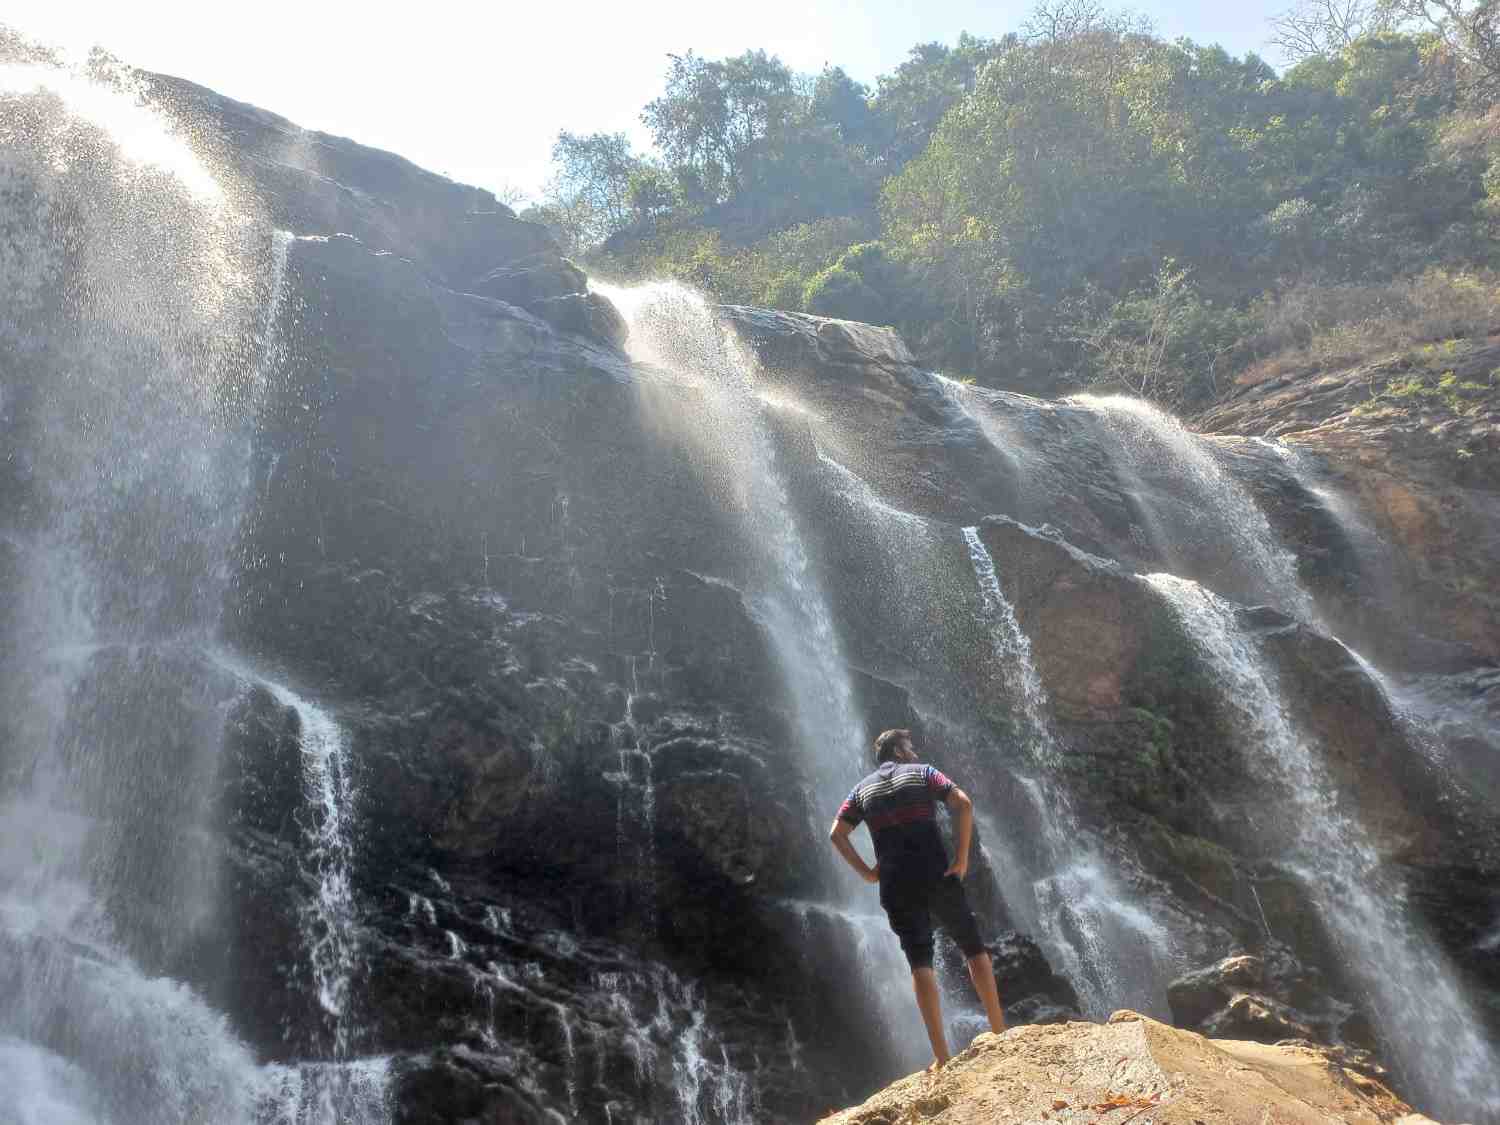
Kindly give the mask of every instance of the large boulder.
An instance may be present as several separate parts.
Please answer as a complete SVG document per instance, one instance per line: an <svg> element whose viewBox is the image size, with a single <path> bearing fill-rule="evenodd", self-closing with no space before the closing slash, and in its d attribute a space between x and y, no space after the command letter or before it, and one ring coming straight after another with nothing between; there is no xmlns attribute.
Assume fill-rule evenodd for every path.
<svg viewBox="0 0 1500 1125"><path fill-rule="evenodd" d="M1274 1043L1290 1039L1308 1040L1340 1048L1345 1059L1380 1078L1383 1074L1355 1044L1369 1041L1351 1006L1330 999L1319 974L1302 966L1283 945L1268 943L1262 956L1242 953L1231 955L1210 966L1187 973L1172 982L1167 993L1175 1025L1213 1037Z"/></svg>
<svg viewBox="0 0 1500 1125"><path fill-rule="evenodd" d="M1118 1011L1103 1025L1084 1023L1016 1027L998 1036L986 1033L935 1076L917 1074L899 1081L858 1106L824 1118L823 1125L899 1125L926 1120L945 1125L978 1125L1003 1120L1069 1122L1145 1119L1165 1125L1260 1125L1267 1120L1312 1125L1332 1120L1362 1125L1432 1123L1416 1114L1380 1081L1342 1063L1329 1051L1313 1047L1210 1039L1172 1028L1129 1011Z"/></svg>

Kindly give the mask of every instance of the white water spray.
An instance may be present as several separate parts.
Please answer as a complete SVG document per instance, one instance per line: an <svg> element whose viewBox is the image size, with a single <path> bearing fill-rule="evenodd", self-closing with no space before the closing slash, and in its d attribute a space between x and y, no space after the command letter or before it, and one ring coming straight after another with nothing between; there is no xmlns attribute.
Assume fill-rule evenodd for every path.
<svg viewBox="0 0 1500 1125"><path fill-rule="evenodd" d="M628 289L597 286L630 322L630 355L639 362L657 366L693 391L654 388L642 381L643 408L656 425L676 428L691 446L706 481L741 524L749 571L743 585L748 606L765 628L782 671L811 784L807 795L813 839L820 839L851 784L869 770L865 734L857 716L843 652L828 605L807 554L785 486L776 447L766 419L756 359L702 297L673 282ZM894 978L866 967L870 994L880 997L881 1019L895 1031L891 1041L903 1065L919 1065L925 1037L901 972ZM843 896L851 902L869 899L870 891L839 864L834 869ZM886 930L882 941L899 955L898 941ZM894 990L902 997L899 1004L886 998Z"/></svg>
<svg viewBox="0 0 1500 1125"><path fill-rule="evenodd" d="M1030 643L1000 585L994 561L974 526L962 531L971 558L990 635L994 665L1005 681L1004 693L1020 710L1027 753L1038 773L1021 779L1043 833L1043 849L1049 869L1032 882L1030 900L1014 904L1021 914L1036 920L1046 950L1062 965L1089 1014L1099 1019L1122 1005L1145 1011L1163 1011L1166 983L1174 969L1170 934L1144 911L1131 904L1102 859L1084 844L1081 825L1066 793L1048 779L1059 764L1059 752L1051 728L1046 694L1033 659Z"/></svg>
<svg viewBox="0 0 1500 1125"><path fill-rule="evenodd" d="M149 107L124 71L104 80L49 66L0 66L0 346L28 356L16 377L31 381L29 397L0 392L33 457L40 523L21 534L21 612L0 642L0 724L29 767L11 776L0 819L0 1065L6 1106L48 1122L194 1122L367 1125L386 1117L355 1113L343 1091L371 1084L355 1075L380 1069L368 1061L260 1067L223 1018L161 967L215 922L218 852L204 843L224 714L234 690L211 651L237 529L250 489L249 435L263 390L280 365L279 333L290 237L238 212L180 130Z"/></svg>
<svg viewBox="0 0 1500 1125"><path fill-rule="evenodd" d="M1189 432L1178 419L1139 399L1122 396L1077 395L1066 400L1099 416L1120 443L1114 457L1129 478L1141 487L1137 499L1147 508L1151 534L1168 560L1191 570L1210 570L1201 576L1207 581L1222 577L1234 592L1246 591L1304 621L1315 624L1319 619L1315 605L1298 578L1295 555L1279 545L1267 519L1248 492L1221 467L1203 439Z"/></svg>
<svg viewBox="0 0 1500 1125"><path fill-rule="evenodd" d="M1250 748L1292 815L1276 816L1280 802L1267 796L1267 838L1287 837L1283 862L1301 878L1319 911L1325 926L1348 957L1350 968L1364 985L1392 1053L1427 1105L1445 1113L1500 1115L1500 1063L1450 965L1411 917L1402 882L1384 866L1370 836L1341 800L1307 735L1295 726L1279 696L1275 675L1249 635L1239 626L1233 606L1194 582L1161 573L1145 579L1171 604L1215 674L1225 703L1240 719L1243 746Z"/></svg>

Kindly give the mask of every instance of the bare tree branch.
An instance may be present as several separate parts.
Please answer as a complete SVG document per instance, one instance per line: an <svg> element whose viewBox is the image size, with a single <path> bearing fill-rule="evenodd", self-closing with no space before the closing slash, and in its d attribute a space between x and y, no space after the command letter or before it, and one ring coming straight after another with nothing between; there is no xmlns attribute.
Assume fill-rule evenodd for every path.
<svg viewBox="0 0 1500 1125"><path fill-rule="evenodd" d="M1362 36L1392 29L1396 21L1391 0L1301 0L1296 6L1270 19L1272 34L1269 42L1279 49L1286 61L1293 64L1309 58L1337 54Z"/></svg>
<svg viewBox="0 0 1500 1125"><path fill-rule="evenodd" d="M1488 102L1500 97L1500 0L1382 0L1382 5L1394 25L1415 26L1439 35L1460 61L1464 91L1474 100Z"/></svg>

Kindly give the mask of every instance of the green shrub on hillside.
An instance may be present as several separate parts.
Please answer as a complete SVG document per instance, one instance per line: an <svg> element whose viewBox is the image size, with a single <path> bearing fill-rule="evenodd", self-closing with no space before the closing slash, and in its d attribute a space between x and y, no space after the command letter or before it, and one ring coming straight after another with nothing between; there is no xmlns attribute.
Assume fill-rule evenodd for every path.
<svg viewBox="0 0 1500 1125"><path fill-rule="evenodd" d="M817 273L807 284L803 296L803 306L807 311L822 316L884 324L888 319L888 311L884 300L864 279L859 272L846 268L841 262Z"/></svg>
<svg viewBox="0 0 1500 1125"><path fill-rule="evenodd" d="M804 307L804 295L807 285L797 274L786 273L779 276L771 281L762 294L761 303L770 308L794 311L801 311Z"/></svg>
<svg viewBox="0 0 1500 1125"><path fill-rule="evenodd" d="M1212 397L1233 365L1326 362L1405 342L1468 335L1497 325L1491 269L1500 257L1500 129L1484 68L1500 57L1467 40L1446 16L1420 25L1390 7L1387 17L1309 42L1282 75L1257 56L1157 37L1137 21L1079 0L1039 8L1020 35L919 46L871 91L836 67L801 77L762 51L716 61L688 55L672 60L664 92L645 111L661 158L632 155L620 134L560 138L559 197L533 212L576 243L598 274L615 278L678 277L725 301L759 303L896 325L925 364L1044 392L1104 383L1180 406Z"/></svg>

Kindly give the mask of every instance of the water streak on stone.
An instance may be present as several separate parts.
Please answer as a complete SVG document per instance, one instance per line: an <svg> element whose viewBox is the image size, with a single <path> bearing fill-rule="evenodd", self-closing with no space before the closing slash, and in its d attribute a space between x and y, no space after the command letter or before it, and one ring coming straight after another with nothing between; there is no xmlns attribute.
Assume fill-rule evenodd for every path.
<svg viewBox="0 0 1500 1125"><path fill-rule="evenodd" d="M1124 396L1077 395L1066 400L1099 416L1117 440L1116 461L1141 488L1136 498L1148 509L1152 533L1169 562L1179 566L1213 566L1215 573L1204 578L1222 577L1232 586L1231 593L1246 591L1306 622L1318 622L1318 610L1298 577L1295 555L1279 545L1266 517L1246 490L1222 468L1206 440L1189 432L1178 419L1141 400ZM1156 509L1170 503L1169 512Z"/></svg>
<svg viewBox="0 0 1500 1125"><path fill-rule="evenodd" d="M1283 862L1303 880L1327 927L1363 983L1395 1061L1428 1106L1443 1114L1500 1114L1500 1059L1486 1038L1453 969L1412 916L1404 883L1383 863L1374 842L1337 791L1310 738L1289 717L1272 668L1236 618L1234 607L1196 583L1159 573L1145 578L1175 609L1215 675L1225 703L1239 719L1242 745L1264 771L1275 792L1266 794L1266 811L1273 814L1283 800L1290 815L1275 820L1272 831L1288 839Z"/></svg>
<svg viewBox="0 0 1500 1125"><path fill-rule="evenodd" d="M1146 1011L1164 1008L1165 984L1172 968L1172 946L1166 930L1130 901L1105 864L1086 844L1082 825L1066 792L1050 778L1062 763L1048 714L1048 700L1032 655L1031 644L1002 589L993 559L973 526L962 531L974 570L992 646L993 664L1004 682L1001 694L1013 702L1021 712L1023 739L1036 772L1018 779L1033 806L1035 823L1042 825L1047 871L1033 873L1032 902L1013 904L1022 915L1035 918L1048 951L1058 959L1090 1014L1099 1019L1123 1005Z"/></svg>
<svg viewBox="0 0 1500 1125"><path fill-rule="evenodd" d="M595 285L625 316L630 326L630 355L638 362L657 366L693 388L693 401L676 394L666 403L642 402L660 425L676 427L691 444L706 480L740 522L750 570L743 587L748 607L768 632L791 701L809 782L808 804L812 837L818 840L850 785L868 770L864 727L857 716L842 646L817 574L810 561L786 487L782 461L760 393L758 363L735 333L699 295L673 282L626 289ZM913 1004L887 1002L889 976L880 979L867 967L870 994L881 997L881 1018L892 1030L891 1047L908 1066L920 1062L922 1038ZM869 893L841 864L832 869L846 901Z"/></svg>

